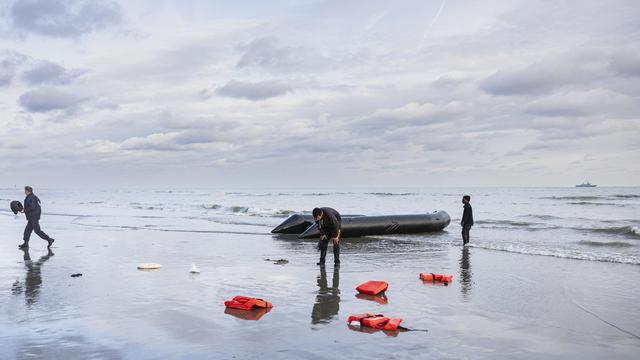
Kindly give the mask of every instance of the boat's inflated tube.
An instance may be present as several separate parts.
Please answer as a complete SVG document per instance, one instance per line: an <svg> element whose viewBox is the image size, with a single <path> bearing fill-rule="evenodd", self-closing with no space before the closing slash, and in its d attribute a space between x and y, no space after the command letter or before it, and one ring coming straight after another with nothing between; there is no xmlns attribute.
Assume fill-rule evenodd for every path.
<svg viewBox="0 0 640 360"><path fill-rule="evenodd" d="M450 216L444 211L437 211L429 214L399 215L371 216L366 216L346 218L342 218L341 237L357 237L373 235L407 234L442 231L450 222ZM302 238L316 238L321 235L315 224L313 224L297 237Z"/></svg>
<svg viewBox="0 0 640 360"><path fill-rule="evenodd" d="M310 226L314 224L314 219L312 215L298 214L292 215L280 224L270 231L272 233L287 234L300 234L307 230ZM342 215L341 218L355 217L364 216L362 215Z"/></svg>
<svg viewBox="0 0 640 360"><path fill-rule="evenodd" d="M272 303L260 299L242 296L236 296L231 300L223 302L226 307L231 308L243 310L251 310L255 308L272 308Z"/></svg>
<svg viewBox="0 0 640 360"><path fill-rule="evenodd" d="M280 224L270 231L271 233L290 234L299 234L303 232L311 225L313 224L314 220L312 215L293 214L295 215L292 215Z"/></svg>
<svg viewBox="0 0 640 360"><path fill-rule="evenodd" d="M24 210L23 206L20 201L12 201L10 204L11 211L15 214L19 214L17 213L20 212Z"/></svg>

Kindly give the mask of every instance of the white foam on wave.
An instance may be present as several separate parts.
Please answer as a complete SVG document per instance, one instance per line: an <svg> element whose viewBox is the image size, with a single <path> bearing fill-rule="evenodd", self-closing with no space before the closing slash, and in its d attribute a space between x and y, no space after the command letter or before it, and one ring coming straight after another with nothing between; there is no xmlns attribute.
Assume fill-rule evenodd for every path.
<svg viewBox="0 0 640 360"><path fill-rule="evenodd" d="M298 212L297 211L286 209L258 208L249 207L245 206L227 206L216 204L203 204L203 208L210 210L214 210L214 213L222 215L254 216L257 217L286 217L291 215Z"/></svg>
<svg viewBox="0 0 640 360"><path fill-rule="evenodd" d="M491 244L473 243L468 246L476 248L522 254L526 255L545 256L569 259L595 261L627 264L640 265L640 257L632 255L628 255L616 253L602 254L597 254L569 249L543 249L531 247L521 247L510 244Z"/></svg>

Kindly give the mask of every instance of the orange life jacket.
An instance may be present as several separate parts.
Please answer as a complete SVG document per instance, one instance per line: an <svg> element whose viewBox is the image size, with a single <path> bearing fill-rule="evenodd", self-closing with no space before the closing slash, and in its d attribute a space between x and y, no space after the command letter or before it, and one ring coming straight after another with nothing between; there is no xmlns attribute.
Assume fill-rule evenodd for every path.
<svg viewBox="0 0 640 360"><path fill-rule="evenodd" d="M243 310L250 310L254 308L272 308L273 305L269 302L260 299L242 296L236 296L231 300L223 302L226 307L238 309Z"/></svg>
<svg viewBox="0 0 640 360"><path fill-rule="evenodd" d="M368 281L355 288L360 293L370 295L376 295L387 290L388 288L388 283L384 281Z"/></svg>
<svg viewBox="0 0 640 360"><path fill-rule="evenodd" d="M447 284L453 281L453 275L448 275L429 273L421 273L419 276L421 280L426 281L437 282L441 282Z"/></svg>
<svg viewBox="0 0 640 360"><path fill-rule="evenodd" d="M358 314L349 316L348 320L348 324L354 321L358 321L362 327L367 327L382 330L392 331L394 330L398 330L403 319L397 318L389 318L383 315L379 314L378 315L374 314L367 313L365 314Z"/></svg>

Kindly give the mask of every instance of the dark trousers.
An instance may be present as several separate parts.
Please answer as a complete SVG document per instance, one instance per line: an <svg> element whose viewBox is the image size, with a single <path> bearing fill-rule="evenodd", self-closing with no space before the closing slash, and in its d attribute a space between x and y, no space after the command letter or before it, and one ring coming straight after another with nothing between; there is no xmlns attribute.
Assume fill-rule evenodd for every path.
<svg viewBox="0 0 640 360"><path fill-rule="evenodd" d="M326 240L320 240L319 247L320 253L321 251L320 259L320 263L325 263L325 260L328 248L329 241L328 239ZM339 243L333 243L333 247L334 261L336 264L340 263L339 254L340 256L340 248Z"/></svg>
<svg viewBox="0 0 640 360"><path fill-rule="evenodd" d="M47 234L42 231L39 224L39 220L28 220L28 222L25 228L24 232L23 239L25 243L28 243L32 232L34 232L41 238L47 241L51 239Z"/></svg>
<svg viewBox="0 0 640 360"><path fill-rule="evenodd" d="M463 245L466 245L468 242L469 244L469 235L471 227L471 225L464 225L462 228L462 233Z"/></svg>

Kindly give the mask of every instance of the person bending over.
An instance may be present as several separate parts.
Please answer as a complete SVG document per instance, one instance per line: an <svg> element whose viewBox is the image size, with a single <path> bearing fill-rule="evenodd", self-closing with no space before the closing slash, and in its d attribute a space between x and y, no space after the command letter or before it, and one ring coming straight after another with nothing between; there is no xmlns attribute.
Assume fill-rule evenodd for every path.
<svg viewBox="0 0 640 360"><path fill-rule="evenodd" d="M341 232L341 216L337 210L327 207L323 207L321 208L314 208L312 213L321 235L318 247L321 253L320 256L320 261L316 264L320 265L324 264L330 240L333 245L334 262L336 264L340 264L339 253L340 255L340 249L339 245Z"/></svg>
<svg viewBox="0 0 640 360"><path fill-rule="evenodd" d="M23 211L25 214L27 220L27 224L24 231L23 240L23 244L19 245L19 248L25 249L29 247L29 242L31 234L34 231L40 237L48 242L48 247L49 249L55 240L42 231L39 224L41 213L40 199L33 193L33 189L29 186L25 186L25 194L24 207Z"/></svg>
<svg viewBox="0 0 640 360"><path fill-rule="evenodd" d="M462 233L463 245L467 245L469 242L469 236L470 230L474 223L473 220L472 206L470 204L470 195L464 195L462 201L464 208L461 223L462 229Z"/></svg>

